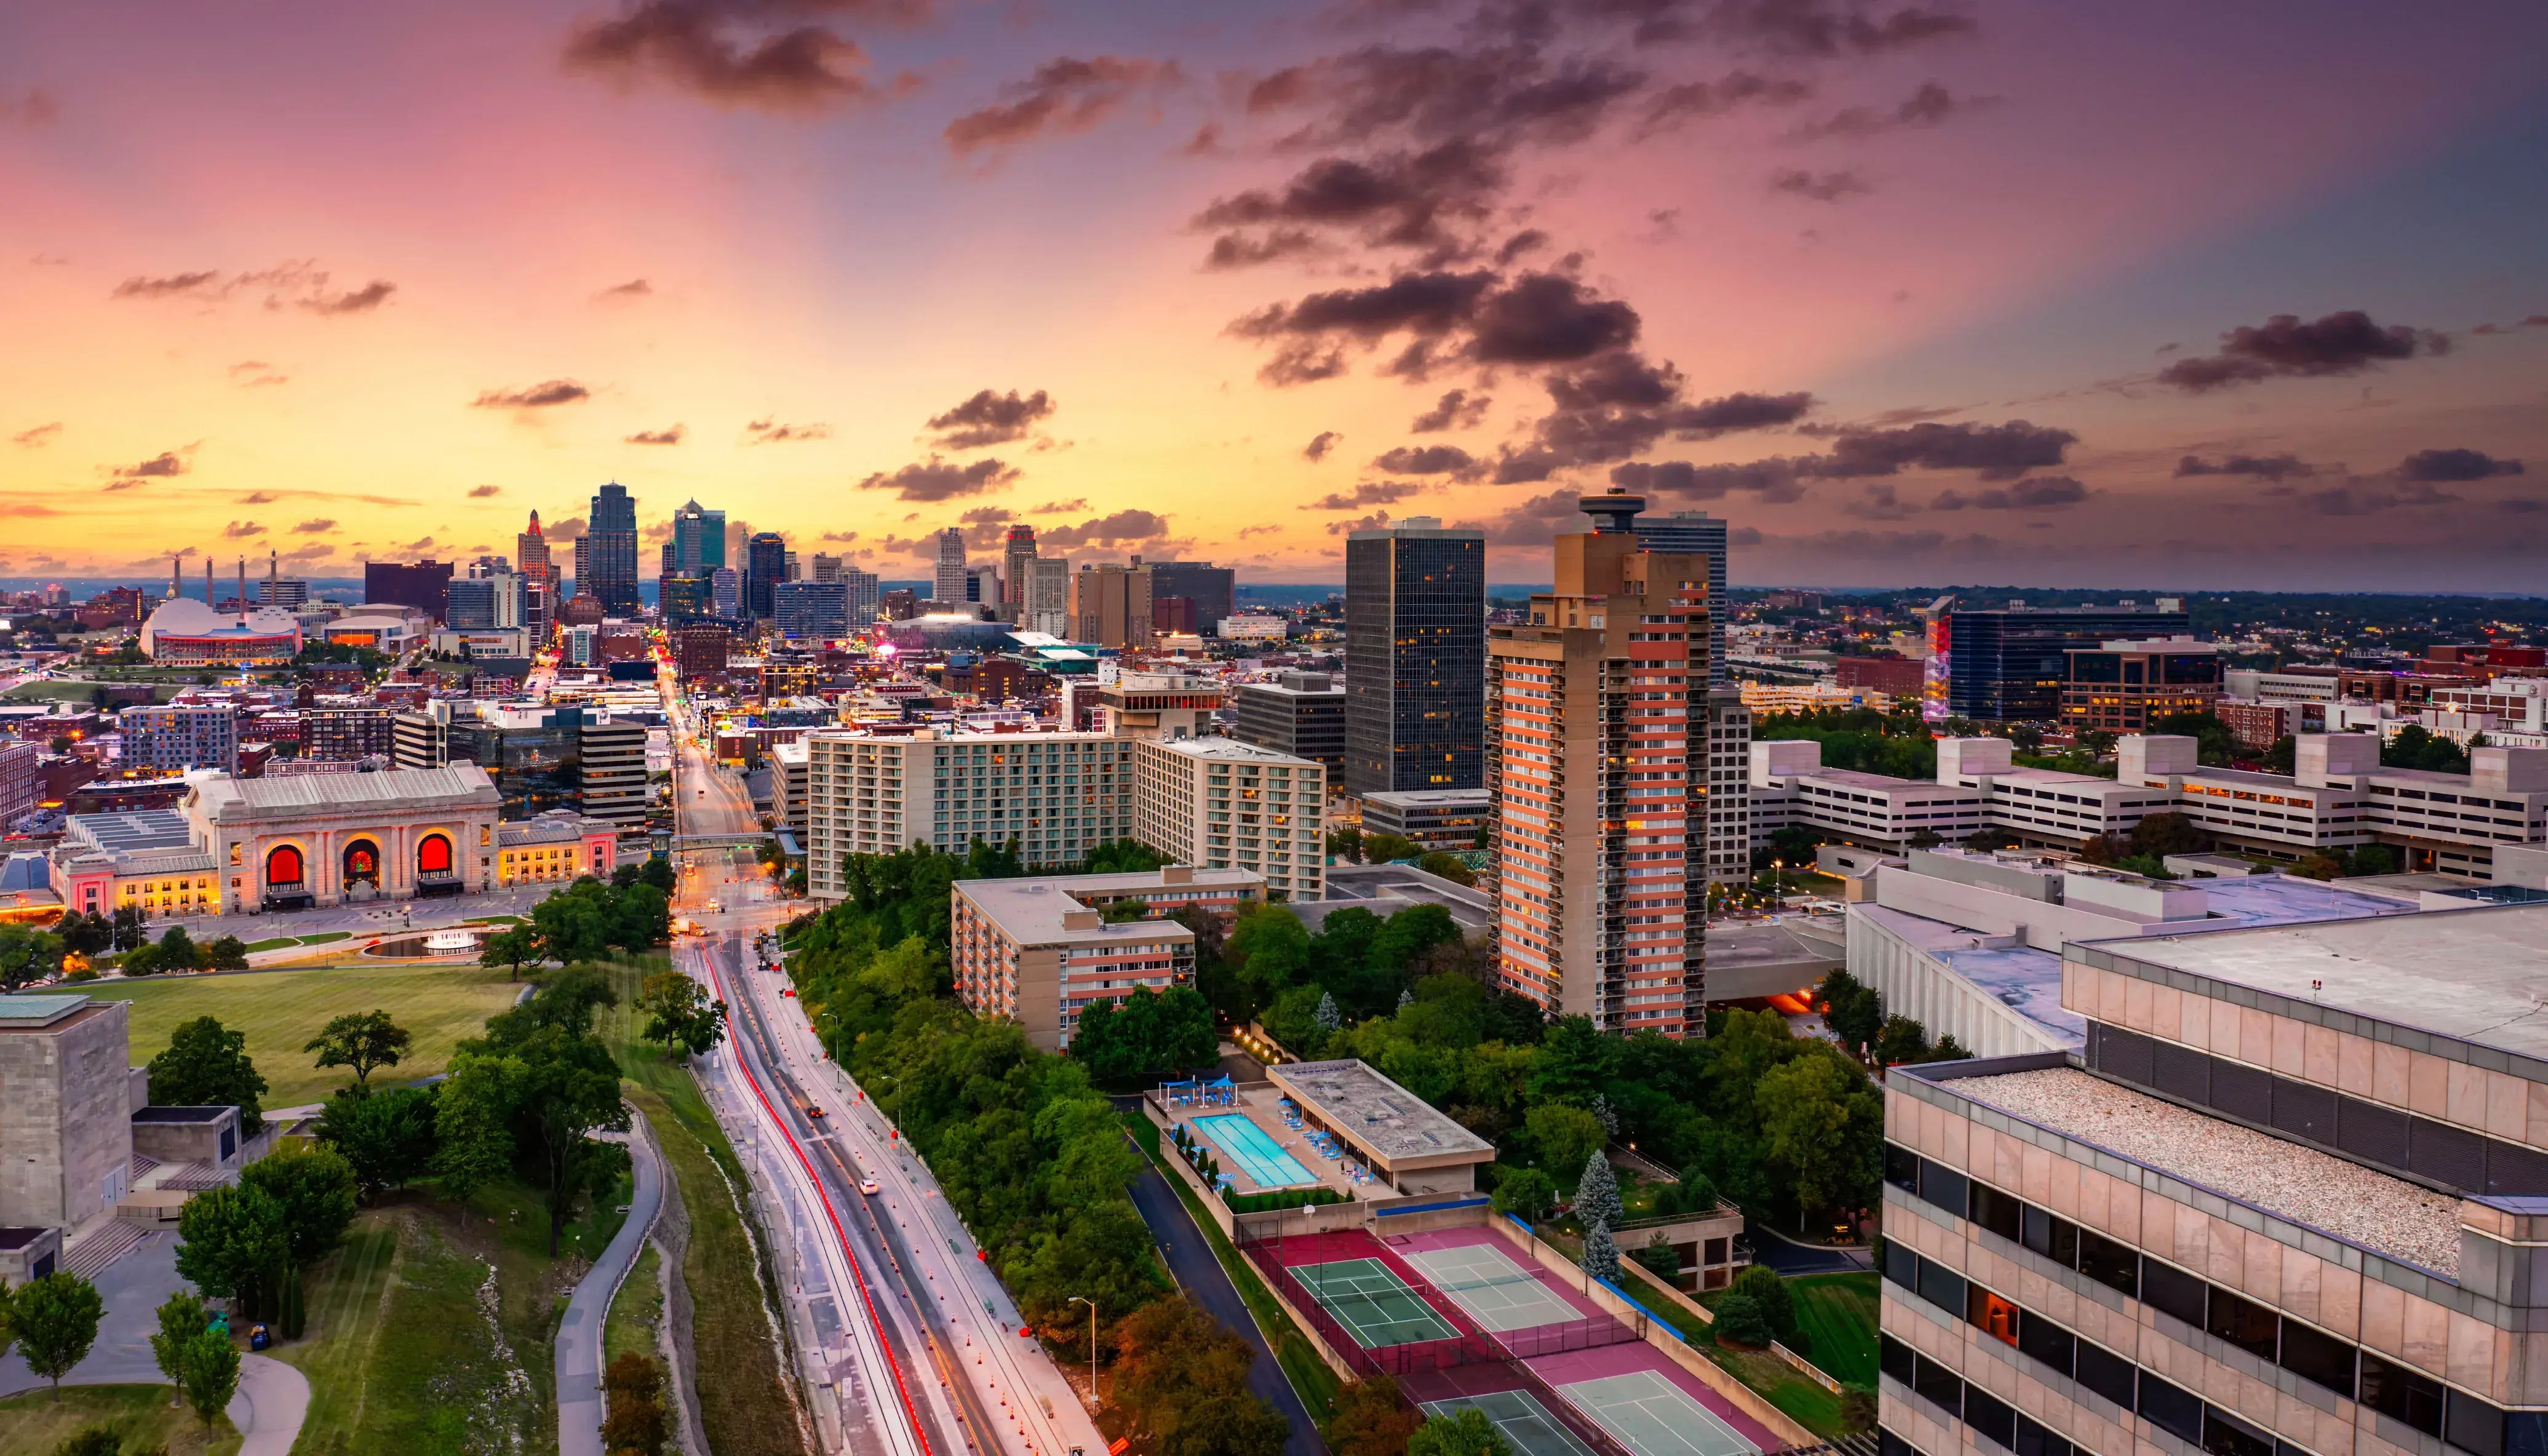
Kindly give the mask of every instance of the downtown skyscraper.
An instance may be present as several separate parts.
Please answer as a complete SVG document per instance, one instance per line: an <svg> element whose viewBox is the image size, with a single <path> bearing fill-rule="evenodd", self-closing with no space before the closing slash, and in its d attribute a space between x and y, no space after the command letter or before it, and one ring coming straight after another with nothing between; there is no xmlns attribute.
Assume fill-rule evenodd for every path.
<svg viewBox="0 0 2548 1456"><path fill-rule="evenodd" d="M1704 931L1710 608L1706 555L1646 549L1633 525L1644 500L1615 490L1582 500L1594 530L1555 538L1554 592L1532 596L1525 624L1493 628L1488 637L1486 768L1495 815L1496 964L1499 987L1535 1000L1554 1015L1588 1015L1601 1031L1704 1036Z"/></svg>
<svg viewBox="0 0 2548 1456"><path fill-rule="evenodd" d="M547 645L558 607L562 605L557 569L536 510L532 510L525 530L517 534L516 566L524 583L522 622L534 650Z"/></svg>
<svg viewBox="0 0 2548 1456"><path fill-rule="evenodd" d="M578 593L593 595L608 615L634 617L640 609L637 557L638 539L634 499L616 482L603 485L591 500L587 531L577 546Z"/></svg>
<svg viewBox="0 0 2548 1456"><path fill-rule="evenodd" d="M938 535L932 598L940 603L960 603L966 599L968 565L962 529L950 527Z"/></svg>
<svg viewBox="0 0 2548 1456"><path fill-rule="evenodd" d="M1485 672L1485 537L1478 529L1445 529L1435 517L1410 517L1390 527L1352 532L1346 546L1346 747L1344 786L1348 793L1478 788L1482 782L1483 698Z"/></svg>

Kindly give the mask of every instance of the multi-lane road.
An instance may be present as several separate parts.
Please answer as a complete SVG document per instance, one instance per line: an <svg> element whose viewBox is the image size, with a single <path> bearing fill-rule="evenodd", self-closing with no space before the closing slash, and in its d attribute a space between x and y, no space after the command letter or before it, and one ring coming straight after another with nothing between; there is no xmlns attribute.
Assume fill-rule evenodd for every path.
<svg viewBox="0 0 2548 1456"><path fill-rule="evenodd" d="M730 1137L771 1173L755 1192L765 1200L765 1226L795 1244L780 1260L817 1389L846 1373L838 1436L849 1450L897 1456L1064 1456L1101 1451L1105 1442L1057 1367L1034 1338L926 1168L856 1084L827 1058L782 971L761 968L754 939L800 907L779 898L757 866L728 854L699 853L682 865L678 903L702 932L678 946L678 962L728 1004L730 1040L705 1069ZM677 731L676 796L679 825L684 834L748 833L759 827L738 780L716 769Z"/></svg>

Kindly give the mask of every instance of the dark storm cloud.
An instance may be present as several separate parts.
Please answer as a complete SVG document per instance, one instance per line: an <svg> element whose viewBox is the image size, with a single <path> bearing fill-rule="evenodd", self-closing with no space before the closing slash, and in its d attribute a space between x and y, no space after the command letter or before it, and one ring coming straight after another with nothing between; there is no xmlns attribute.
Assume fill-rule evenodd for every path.
<svg viewBox="0 0 2548 1456"><path fill-rule="evenodd" d="M1459 447L1445 444L1425 446L1400 446L1385 452L1371 463L1374 469L1394 474L1409 475L1445 475L1455 480L1474 480L1483 474L1487 464Z"/></svg>
<svg viewBox="0 0 2548 1456"><path fill-rule="evenodd" d="M686 436L685 424L677 423L660 429L642 430L623 437L623 442L628 444L654 446L669 446L681 444Z"/></svg>
<svg viewBox="0 0 2548 1456"><path fill-rule="evenodd" d="M485 391L471 403L474 409L540 409L588 401L592 393L587 386L573 380L557 379L526 388Z"/></svg>
<svg viewBox="0 0 2548 1456"><path fill-rule="evenodd" d="M2379 325L2363 311L2340 311L2307 322L2292 315L2275 316L2259 326L2238 326L2222 335L2222 347L2216 354L2180 359L2157 372L2157 382L2194 394L2281 377L2351 376L2390 362L2448 353L2450 339L2442 332L2406 325Z"/></svg>
<svg viewBox="0 0 2548 1456"><path fill-rule="evenodd" d="M1321 432L1313 438L1302 450L1303 458L1313 462L1322 461L1343 438L1339 432L1330 430Z"/></svg>
<svg viewBox="0 0 2548 1456"><path fill-rule="evenodd" d="M907 465L890 474L873 473L857 484L862 491L892 490L900 500L916 501L940 501L1006 488L1018 478L1019 472L993 457L961 465L933 455L929 460Z"/></svg>
<svg viewBox="0 0 2548 1456"><path fill-rule="evenodd" d="M1489 218L1509 177L1502 151L1465 138L1455 138L1418 151L1390 151L1363 158L1331 157L1315 160L1278 189L1257 188L1215 200L1191 220L1196 229L1266 229L1260 232L1223 231L1207 260L1208 266L1227 268L1314 251L1320 246L1312 229L1339 229L1373 248L1419 248L1452 258L1470 255L1478 246L1468 232Z"/></svg>
<svg viewBox="0 0 2548 1456"><path fill-rule="evenodd" d="M1044 390L1025 396L1014 390L1003 396L985 388L954 408L929 419L926 427L941 434L937 442L941 447L962 450L979 448L1027 437L1037 423L1052 415L1056 407Z"/></svg>
<svg viewBox="0 0 2548 1456"><path fill-rule="evenodd" d="M1912 6L1881 14L1872 6L1822 3L1818 0L1724 0L1709 11L1704 28L1712 35L1735 43L1756 45L1776 53L1818 57L1883 54L1934 42L1971 36L1979 29L1969 17Z"/></svg>
<svg viewBox="0 0 2548 1456"><path fill-rule="evenodd" d="M1371 342L1400 331L1421 335L1445 333L1469 319L1480 298L1499 281L1492 272L1459 272L1404 273L1378 286L1314 293L1294 303L1269 305L1230 323L1228 332L1251 339L1340 335Z"/></svg>
<svg viewBox="0 0 2548 1456"><path fill-rule="evenodd" d="M945 128L945 140L958 156L988 147L1014 145L1046 136L1069 135L1091 130L1145 90L1173 84L1180 78L1175 62L1100 54L1085 59L1064 56L1043 63L1029 78L1003 88L1004 101L957 118Z"/></svg>
<svg viewBox="0 0 2548 1456"><path fill-rule="evenodd" d="M1075 526L1058 526L1040 532L1039 545L1064 550L1096 545L1118 545L1154 539L1165 534L1168 527L1168 517L1141 509L1123 509L1103 517L1086 520Z"/></svg>
<svg viewBox="0 0 2548 1456"><path fill-rule="evenodd" d="M2006 487L1980 490L1968 497L1954 491L1943 492L1933 502L1933 507L1940 510L1956 510L1964 508L2023 510L2056 509L2084 501L2090 493L2082 483L2066 475L2021 479Z"/></svg>
<svg viewBox="0 0 2548 1456"><path fill-rule="evenodd" d="M1798 104L1813 95L1812 84L1801 79L1766 76L1738 69L1714 81L1691 81L1669 86L1656 93L1643 109L1636 135L1641 139L1692 121L1711 119L1748 106L1777 107Z"/></svg>
<svg viewBox="0 0 2548 1456"><path fill-rule="evenodd" d="M1829 477L1891 475L1904 468L1973 471L1986 480L2009 480L2036 468L2060 465L2077 436L2072 431L2017 420L1998 425L1925 422L1898 429L1844 432L1836 437L1831 452L1812 473Z"/></svg>
<svg viewBox="0 0 2548 1456"><path fill-rule="evenodd" d="M1468 390L1454 389L1442 395L1435 406L1414 418L1410 425L1410 433L1423 433L1474 428L1483 422L1492 399L1485 395L1472 395Z"/></svg>
<svg viewBox="0 0 2548 1456"><path fill-rule="evenodd" d="M1375 504L1387 504L1421 495L1428 489L1421 482L1406 481L1385 481L1360 484L1351 493L1331 493L1311 503L1297 507L1303 510L1349 510Z"/></svg>
<svg viewBox="0 0 2548 1456"><path fill-rule="evenodd" d="M1771 175L1768 186L1773 193L1794 196L1816 202L1836 202L1851 196L1871 193L1872 185L1854 169L1843 168L1819 173L1797 168L1780 168Z"/></svg>
<svg viewBox="0 0 2548 1456"><path fill-rule="evenodd" d="M1633 343L1641 324L1636 311L1623 302L1595 298L1574 279L1552 274L1525 275L1510 286L1485 297L1472 324L1471 356L1480 363L1544 364L1574 362Z"/></svg>
<svg viewBox="0 0 2548 1456"><path fill-rule="evenodd" d="M2512 459L2499 459L2471 448L2424 449L2405 458L2395 472L2399 479L2410 482L2444 483L2464 483L2503 476L2516 476L2524 473L2523 462Z"/></svg>
<svg viewBox="0 0 2548 1456"><path fill-rule="evenodd" d="M562 54L565 66L628 84L652 79L723 107L745 107L784 113L811 113L877 96L878 88L867 79L864 49L826 23L833 17L905 25L927 15L926 0L889 0L879 5L851 0L642 0L617 18L581 22L571 34ZM916 83L908 75L893 84L896 91Z"/></svg>
<svg viewBox="0 0 2548 1456"><path fill-rule="evenodd" d="M2190 454L2180 458L2173 473L2176 478L2215 476L2237 476L2279 481L2292 478L2307 478L2317 474L2319 467L2300 460L2291 453L2266 457L2238 454L2228 455L2215 462Z"/></svg>

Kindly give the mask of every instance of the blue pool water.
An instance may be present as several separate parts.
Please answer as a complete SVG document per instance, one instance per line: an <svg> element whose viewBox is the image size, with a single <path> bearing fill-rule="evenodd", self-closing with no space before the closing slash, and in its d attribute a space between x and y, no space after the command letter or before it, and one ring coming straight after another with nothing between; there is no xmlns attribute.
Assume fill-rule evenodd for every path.
<svg viewBox="0 0 2548 1456"><path fill-rule="evenodd" d="M1271 1189L1307 1186L1319 1183L1319 1178L1288 1152L1272 1137L1242 1114L1232 1113L1194 1118L1192 1126L1262 1188Z"/></svg>

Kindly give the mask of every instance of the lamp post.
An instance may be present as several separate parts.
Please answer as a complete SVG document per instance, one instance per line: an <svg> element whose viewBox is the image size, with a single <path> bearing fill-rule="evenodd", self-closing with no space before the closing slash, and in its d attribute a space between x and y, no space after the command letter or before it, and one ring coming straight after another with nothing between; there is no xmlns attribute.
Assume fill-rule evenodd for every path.
<svg viewBox="0 0 2548 1456"><path fill-rule="evenodd" d="M1098 1395L1097 1350L1097 1306L1093 1301L1075 1296L1070 1298L1070 1302L1088 1305L1090 1312L1090 1340L1091 1391L1090 1396L1092 1411L1102 1404Z"/></svg>

